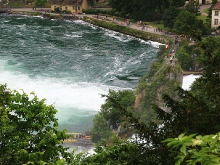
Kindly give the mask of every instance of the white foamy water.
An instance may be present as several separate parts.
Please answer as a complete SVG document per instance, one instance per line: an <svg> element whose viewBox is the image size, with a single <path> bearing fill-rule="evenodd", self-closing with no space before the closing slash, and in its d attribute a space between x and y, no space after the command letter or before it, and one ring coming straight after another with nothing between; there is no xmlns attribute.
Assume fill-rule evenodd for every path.
<svg viewBox="0 0 220 165"><path fill-rule="evenodd" d="M15 89L22 93L21 88L25 93L30 94L33 90L38 97L38 98L42 99L46 98L46 103L49 105L53 104L58 111L57 116L61 125L65 125L60 128L66 128L70 131L76 131L81 129L71 128L67 126L72 122L77 125L81 125L79 121L70 121L74 118L78 118L79 120L85 117L90 118L96 114L100 109L100 105L104 103L104 98L101 98L101 94L108 94L109 87L97 84L86 83L82 83L68 84L64 82L53 79L32 79L25 75L21 74L15 74L11 72L1 70L0 75L1 78L0 83L3 84L7 83L8 87L13 90ZM79 122L79 124L76 123Z"/></svg>
<svg viewBox="0 0 220 165"><path fill-rule="evenodd" d="M185 90L190 90L190 88L194 81L202 75L186 75L188 76L184 76L183 79L182 88Z"/></svg>
<svg viewBox="0 0 220 165"><path fill-rule="evenodd" d="M65 81L66 80L61 81L54 78L46 79L41 77L31 78L25 74L6 71L1 66L0 78L1 76L0 83L2 84L7 83L8 87L18 90L22 89L28 94L34 91L40 99L47 98L46 104L53 104L57 107L61 107L66 106L71 107L75 107L79 109L87 109L97 111L99 110L100 106L104 101L100 94L107 94L109 87L100 84L86 83L87 82L69 83ZM0 65L3 66L5 63L0 61Z"/></svg>

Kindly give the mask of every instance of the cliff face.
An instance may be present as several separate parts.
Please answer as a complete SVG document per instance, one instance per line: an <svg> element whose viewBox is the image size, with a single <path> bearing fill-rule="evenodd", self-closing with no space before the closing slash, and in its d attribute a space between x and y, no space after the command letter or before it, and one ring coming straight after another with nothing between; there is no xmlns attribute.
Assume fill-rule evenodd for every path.
<svg viewBox="0 0 220 165"><path fill-rule="evenodd" d="M137 96L135 102L135 108L138 113L141 117L141 120L145 122L155 120L156 116L151 106L152 104L156 104L160 107L166 111L170 111L169 110L164 103L162 99L162 94L167 94L174 98L176 97L175 89L179 86L183 85L182 84L183 78L183 73L176 60L171 64L170 63L167 58L166 60L165 60L161 63L157 64L153 64L151 68L148 73L144 76L140 83L137 92L138 90ZM154 74L151 74L152 70L154 70Z"/></svg>

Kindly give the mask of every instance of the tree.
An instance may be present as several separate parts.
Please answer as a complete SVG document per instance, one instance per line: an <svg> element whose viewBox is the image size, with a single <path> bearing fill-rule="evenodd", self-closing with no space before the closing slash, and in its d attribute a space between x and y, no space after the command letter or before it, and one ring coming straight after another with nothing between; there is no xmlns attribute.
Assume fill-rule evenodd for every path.
<svg viewBox="0 0 220 165"><path fill-rule="evenodd" d="M191 1L190 0L186 6L185 5L185 10L186 10L191 13L193 13L197 16L199 16L201 14L199 10L201 5L201 4L198 3L200 2Z"/></svg>
<svg viewBox="0 0 220 165"><path fill-rule="evenodd" d="M58 131L58 122L55 116L57 111L53 105L49 105L49 106L45 104L45 99L39 100L33 92L30 97L24 93L20 93L14 90L7 89L6 85L0 85L0 121L1 119L0 128L0 156L0 164L24 164L29 162L31 164L40 164L47 163L54 164L58 161L60 161L60 155L67 160L71 157L67 151L68 148L65 148L61 145L63 140L67 138L65 131Z"/></svg>
<svg viewBox="0 0 220 165"><path fill-rule="evenodd" d="M92 136L92 138L93 142L97 142L96 143L102 139L108 139L113 135L112 130L113 130L117 131L118 127L124 123L126 122L125 116L121 111L120 107L119 107L110 100L106 98L106 102L101 106L101 110L100 111L95 117L93 121ZM111 97L115 99L124 107L128 108L133 106L134 105L135 97L134 92L131 90L117 91L109 90L109 94L107 96ZM106 97L106 95L102 95L102 97Z"/></svg>
<svg viewBox="0 0 220 165"><path fill-rule="evenodd" d="M121 111L120 107L119 107L110 100L108 99L106 99L106 103L101 106L101 112L103 116L109 124L109 126L111 126L114 128L112 129L117 129L118 127L124 119L125 116L124 115ZM134 91L130 90L117 91L117 92L113 90L109 90L109 94L107 96L113 98L122 106L128 109L134 105L135 99ZM107 97L105 96L107 95L102 95L102 97Z"/></svg>
<svg viewBox="0 0 220 165"><path fill-rule="evenodd" d="M91 133L92 131L92 141L95 143L97 143L103 139L109 139L112 135L112 133L109 127L110 127L109 125L103 116L102 113L98 113L93 120L93 127Z"/></svg>
<svg viewBox="0 0 220 165"><path fill-rule="evenodd" d="M86 165L90 164L99 165L105 165L103 164L110 165L130 165L134 164L143 165L147 164L144 161L144 157L142 153L142 150L140 150L137 144L127 141L121 139L117 136L115 136L110 143L104 146L97 146L95 149L96 154L89 156L87 154L81 155L80 154L81 158L84 157L83 159L77 159L78 156L75 156L74 163L70 165Z"/></svg>
<svg viewBox="0 0 220 165"><path fill-rule="evenodd" d="M196 39L201 40L201 36L202 32L199 26L197 17L196 16L194 13L191 13L185 10L184 10L180 12L180 13L176 18L174 26L174 30L176 33L181 35L181 34L192 37Z"/></svg>
<svg viewBox="0 0 220 165"><path fill-rule="evenodd" d="M89 5L94 6L95 0L87 0Z"/></svg>
<svg viewBox="0 0 220 165"><path fill-rule="evenodd" d="M171 5L177 7L181 7L185 5L186 1L184 0L171 0Z"/></svg>
<svg viewBox="0 0 220 165"><path fill-rule="evenodd" d="M122 11L124 7L125 8L127 5L127 1L125 0L110 0L110 2L109 2L112 8L116 9L118 11Z"/></svg>
<svg viewBox="0 0 220 165"><path fill-rule="evenodd" d="M175 20L175 19L178 15L180 13L180 9L173 6L172 6L166 10L163 15L163 21L164 27L167 27L171 29L172 30L174 26Z"/></svg>
<svg viewBox="0 0 220 165"><path fill-rule="evenodd" d="M164 1L158 0L141 0L137 1L135 0L110 0L110 3L109 3L112 8L116 10L117 13L121 13L121 16L125 16L129 15L130 18L137 20L150 21L161 20L162 18L162 16L165 10L171 6L178 7L182 6L185 4L185 0L162 0Z"/></svg>
<svg viewBox="0 0 220 165"><path fill-rule="evenodd" d="M38 7L43 7L47 1L48 0L35 0L34 3L35 1L35 6Z"/></svg>

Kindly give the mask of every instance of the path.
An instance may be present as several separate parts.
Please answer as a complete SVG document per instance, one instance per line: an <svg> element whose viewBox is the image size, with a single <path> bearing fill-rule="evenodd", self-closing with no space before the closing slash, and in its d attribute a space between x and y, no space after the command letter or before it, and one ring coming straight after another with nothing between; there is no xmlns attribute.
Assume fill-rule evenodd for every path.
<svg viewBox="0 0 220 165"><path fill-rule="evenodd" d="M99 19L100 20L113 22L119 25L126 26L130 28L143 31L156 34L161 35L165 35L170 37L174 37L173 36L171 33L169 34L165 31L161 30L163 31L159 31L158 28L147 25L146 24L146 28L143 29L143 25L141 24L137 25L139 24L135 23L130 22L130 23L128 26L126 21L121 21L112 17L107 17L106 19L106 16L98 16L98 18L97 17L97 15L84 14L84 16L90 17L91 18Z"/></svg>
<svg viewBox="0 0 220 165"><path fill-rule="evenodd" d="M204 9L210 8L211 4L208 4L200 6L200 7L199 11L202 12L200 13L206 16L209 15L203 11L206 10Z"/></svg>

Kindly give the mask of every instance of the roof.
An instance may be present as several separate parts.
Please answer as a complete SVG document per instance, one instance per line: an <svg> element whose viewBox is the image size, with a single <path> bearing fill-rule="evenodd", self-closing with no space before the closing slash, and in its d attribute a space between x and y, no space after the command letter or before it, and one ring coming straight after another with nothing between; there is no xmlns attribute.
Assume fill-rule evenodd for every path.
<svg viewBox="0 0 220 165"><path fill-rule="evenodd" d="M51 3L51 4L62 5L67 5L78 6L82 6L83 0L52 0Z"/></svg>
<svg viewBox="0 0 220 165"><path fill-rule="evenodd" d="M220 10L220 1L218 1L214 6L213 4L212 10Z"/></svg>

